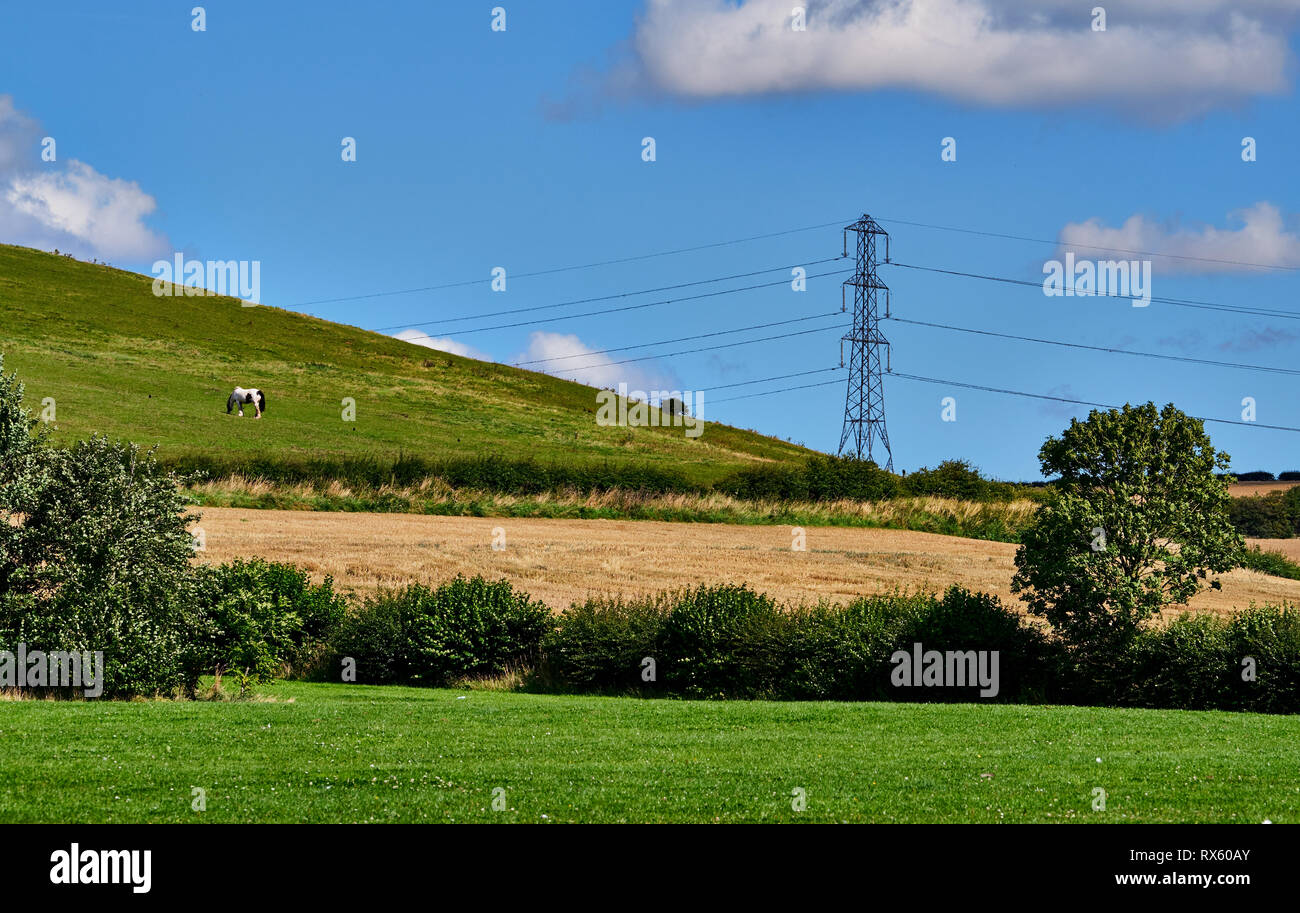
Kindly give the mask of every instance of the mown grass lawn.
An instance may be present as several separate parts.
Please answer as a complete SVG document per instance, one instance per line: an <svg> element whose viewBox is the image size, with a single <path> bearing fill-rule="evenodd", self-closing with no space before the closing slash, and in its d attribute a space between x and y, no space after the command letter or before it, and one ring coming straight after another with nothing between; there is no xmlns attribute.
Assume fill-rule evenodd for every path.
<svg viewBox="0 0 1300 913"><path fill-rule="evenodd" d="M1122 822L1300 820L1300 718L1196 712L976 705L695 702L285 683L264 689L274 702L212 703L0 702L0 822L478 821L483 822L628 821ZM191 810L195 786L206 791L206 811ZM1105 812L1092 809L1095 788L1107 791ZM792 808L795 789L806 791L806 811ZM493 811L495 789L505 789L505 810Z"/></svg>

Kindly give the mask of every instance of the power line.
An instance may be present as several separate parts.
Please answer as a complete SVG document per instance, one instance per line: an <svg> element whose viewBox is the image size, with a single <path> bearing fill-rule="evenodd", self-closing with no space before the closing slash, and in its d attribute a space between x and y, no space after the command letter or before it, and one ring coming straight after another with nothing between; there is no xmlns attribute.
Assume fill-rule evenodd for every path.
<svg viewBox="0 0 1300 913"><path fill-rule="evenodd" d="M513 366L518 367L591 356L654 346L672 344L751 330L763 329L829 317L838 316L840 312L836 311L763 324L755 325L660 341L605 349L552 357L515 362Z"/></svg>
<svg viewBox="0 0 1300 913"><path fill-rule="evenodd" d="M756 397L780 394L801 390L836 385L840 385L841 381L837 379L829 381L784 388L769 391L765 391L720 399L711 401L715 404Z"/></svg>
<svg viewBox="0 0 1300 913"><path fill-rule="evenodd" d="M1222 361L1170 354L1146 352L1031 337L970 328L891 317L893 321L900 323L979 335L1115 354L1120 354L1191 363L1219 367L1226 367L1290 375L1300 375L1300 369L1289 369L1281 367Z"/></svg>
<svg viewBox="0 0 1300 913"><path fill-rule="evenodd" d="M782 279L774 282L763 283L678 298L672 298L638 304L528 321L459 330L457 334L461 336L474 333L576 319L647 308L667 304L686 302L789 284L789 279ZM810 275L804 278L811 279L837 275L852 271L847 269ZM428 334L421 334L413 337L404 337L404 341L413 342L417 339L433 339L438 337Z"/></svg>
<svg viewBox="0 0 1300 913"><path fill-rule="evenodd" d="M421 322L411 322L383 327L371 328L371 332L382 332L390 330L442 324L558 308L563 307L636 296L755 276L770 272L789 270L799 267L815 266L844 259L838 256L809 262L773 267L721 277L711 278L641 290L591 297L544 305L530 306L493 312L444 318Z"/></svg>
<svg viewBox="0 0 1300 913"><path fill-rule="evenodd" d="M1111 298L1130 301L1150 301L1184 307L1266 317L1296 320L1300 318L1300 313L1263 308L1255 308L1211 302L1155 296L1148 299L1135 296L1116 295L1074 291L1074 297L1088 297ZM903 263L894 261L887 265L965 278L971 278L1040 289L1044 288L1040 282Z"/></svg>
<svg viewBox="0 0 1300 913"><path fill-rule="evenodd" d="M1135 254L1151 257L1241 266L1262 269L1286 271L1300 271L1300 266L1264 264L1228 259L1202 257L1084 244L1070 244L1073 247L1113 252ZM1014 235L987 231L880 217L879 221L924 228L969 234L1000 239L1049 244L1060 247L1066 246L1058 239L1048 239Z"/></svg>
<svg viewBox="0 0 1300 913"><path fill-rule="evenodd" d="M1118 409L1122 407L1113 405L1043 394L1038 394L947 380L893 372L890 376L936 385L971 389L988 392L1095 407L1105 409ZM1190 416L1200 421L1219 423L1300 433L1300 427L1283 426L1197 416Z"/></svg>
<svg viewBox="0 0 1300 913"><path fill-rule="evenodd" d="M835 325L752 339L668 353L659 353L627 359L584 366L573 367L565 370L577 371L608 367L652 359L674 357L687 354L731 348L750 344L790 338L820 332L848 329L848 325Z"/></svg>
<svg viewBox="0 0 1300 913"><path fill-rule="evenodd" d="M639 261L697 251L717 248L804 232L843 224L843 219L831 222L729 240L593 262L513 274L510 278L515 279L528 278ZM450 289L491 282L491 277L465 280L414 288L308 301L286 306L292 309L321 304L363 300L423 292Z"/></svg>
<svg viewBox="0 0 1300 913"><path fill-rule="evenodd" d="M750 380L729 384L711 385L703 389L710 391L745 386L749 386L760 383L824 373L835 372L842 370L838 365L832 367ZM778 390L746 395L742 397L731 397L715 402L723 402L731 399L746 398L750 396L767 395L780 392L785 392L785 388ZM839 383L839 381L831 381L830 383ZM824 384L811 385L820 386Z"/></svg>

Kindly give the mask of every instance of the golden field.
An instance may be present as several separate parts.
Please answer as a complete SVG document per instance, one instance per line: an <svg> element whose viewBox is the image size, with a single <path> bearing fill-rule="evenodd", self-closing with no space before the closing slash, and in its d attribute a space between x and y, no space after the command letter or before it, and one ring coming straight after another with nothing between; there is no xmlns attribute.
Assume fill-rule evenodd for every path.
<svg viewBox="0 0 1300 913"><path fill-rule="evenodd" d="M1288 490L1300 483L1289 481L1267 481L1263 482L1238 482L1228 486L1229 493L1235 497L1244 497L1267 494L1273 491L1283 491Z"/></svg>
<svg viewBox="0 0 1300 913"><path fill-rule="evenodd" d="M558 610L591 594L633 595L704 583L743 582L790 603L843 600L894 588L941 591L952 583L997 595L1011 604L1019 604L1010 592L1015 545L901 530L809 526L804 551L793 550L792 527L640 521L499 518L205 508L199 523L206 548L200 558L213 563L254 556L297 564L317 577L332 576L340 587L363 593L413 582L438 583L460 573L507 579ZM1202 592L1190 605L1195 609L1222 613L1257 602L1300 602L1300 582L1237 569L1223 577L1223 590ZM1259 540L1262 545L1300 559L1300 540ZM504 534L504 549L492 544Z"/></svg>

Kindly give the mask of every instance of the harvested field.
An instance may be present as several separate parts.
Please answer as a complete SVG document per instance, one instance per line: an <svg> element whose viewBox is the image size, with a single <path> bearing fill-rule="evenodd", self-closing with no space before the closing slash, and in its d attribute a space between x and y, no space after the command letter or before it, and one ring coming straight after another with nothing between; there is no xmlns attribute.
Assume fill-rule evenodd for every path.
<svg viewBox="0 0 1300 913"><path fill-rule="evenodd" d="M908 531L833 527L807 528L806 551L793 551L791 527L598 520L487 518L206 508L201 521L206 547L203 559L214 563L252 555L298 564L318 576L332 575L340 586L362 592L414 582L438 583L459 573L506 578L557 609L593 593L632 595L703 583L744 582L788 602L845 601L856 596L895 588L939 590L953 583L992 593L1016 605L1010 591L1015 545ZM1222 591L1201 593L1191 607L1222 613L1257 602L1300 601L1300 583L1239 569L1225 576ZM492 549L495 528L505 531L505 549ZM1277 548L1276 540L1261 540L1265 548Z"/></svg>
<svg viewBox="0 0 1300 913"><path fill-rule="evenodd" d="M1300 483L1289 481L1266 481L1264 482L1239 482L1229 486L1229 493L1235 497L1242 497L1267 494L1273 491L1290 489Z"/></svg>

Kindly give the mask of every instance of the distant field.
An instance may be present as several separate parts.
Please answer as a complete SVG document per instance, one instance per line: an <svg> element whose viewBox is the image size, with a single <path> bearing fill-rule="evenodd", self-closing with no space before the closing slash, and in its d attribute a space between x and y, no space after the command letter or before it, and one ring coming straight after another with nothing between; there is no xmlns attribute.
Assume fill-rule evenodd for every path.
<svg viewBox="0 0 1300 913"><path fill-rule="evenodd" d="M1203 712L1024 706L677 701L282 683L265 689L276 702L9 702L0 715L0 822L722 822L801 821L906 822L1292 822L1300 820L1300 717ZM192 811L196 788L204 791L206 811ZM792 808L795 789L806 795L805 811ZM1099 789L1106 791L1105 811L1092 810ZM493 811L494 790L504 801L503 811Z"/></svg>
<svg viewBox="0 0 1300 913"><path fill-rule="evenodd" d="M1009 586L1014 570L1012 544L898 530L814 527L806 528L806 551L793 551L791 527L638 521L495 518L205 508L200 522L207 548L202 559L216 563L251 555L298 564L316 575L332 575L340 585L362 591L414 582L439 582L460 573L507 578L558 610L591 593L637 594L703 583L744 582L787 602L844 600L897 587L942 591L952 584L992 593L1015 605ZM1194 609L1225 612L1257 602L1300 601L1300 582L1238 569L1223 577L1223 590L1202 592L1191 604ZM504 531L505 549L493 550L493 529Z"/></svg>
<svg viewBox="0 0 1300 913"><path fill-rule="evenodd" d="M372 457L388 465L401 453L432 461L489 455L566 464L657 468L702 484L759 461L802 461L811 451L780 440L710 422L698 439L686 438L682 428L598 427L594 388L538 373L437 352L389 337L271 307L242 307L236 299L217 297L154 297L149 277L18 247L0 245L0 347L7 371L17 371L34 409L47 397L56 400L56 440L71 441L99 432L146 446L160 444L162 455L281 460L321 457ZM226 398L236 385L265 388L268 410L262 421L225 415ZM355 421L343 421L343 399L355 400Z"/></svg>
<svg viewBox="0 0 1300 913"><path fill-rule="evenodd" d="M1267 481L1263 482L1238 482L1229 486L1229 493L1236 497L1241 497L1264 494L1277 490L1287 490L1300 484L1300 482L1284 481Z"/></svg>

